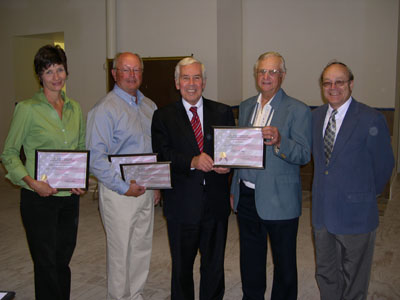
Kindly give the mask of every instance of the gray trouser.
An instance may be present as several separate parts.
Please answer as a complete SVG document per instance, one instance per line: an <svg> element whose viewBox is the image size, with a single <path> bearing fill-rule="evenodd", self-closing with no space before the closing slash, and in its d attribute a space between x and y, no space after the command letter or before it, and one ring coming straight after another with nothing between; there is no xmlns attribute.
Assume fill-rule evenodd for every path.
<svg viewBox="0 0 400 300"><path fill-rule="evenodd" d="M316 279L319 287L322 300L359 300L367 298L368 288L370 277L376 234L376 230L369 233L352 235L338 235L328 232L325 227L317 230L313 230L315 239L316 257Z"/></svg>

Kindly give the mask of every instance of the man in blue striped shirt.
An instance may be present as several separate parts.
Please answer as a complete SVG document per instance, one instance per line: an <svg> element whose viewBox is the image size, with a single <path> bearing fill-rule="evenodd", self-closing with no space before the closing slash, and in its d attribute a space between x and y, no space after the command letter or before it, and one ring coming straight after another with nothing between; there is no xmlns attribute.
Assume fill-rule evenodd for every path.
<svg viewBox="0 0 400 300"><path fill-rule="evenodd" d="M88 114L86 147L90 150L90 170L97 178L99 182L99 200L100 212L106 233L107 243L107 300L143 299L142 294L149 270L152 242L154 203L159 202L159 192L148 191L134 182L129 184L123 181L120 174L112 167L107 155L152 153L151 136L151 120L156 107L155 103L138 91L142 81L143 63L139 55L126 52L115 57L112 74L116 83L112 91L99 101Z"/></svg>

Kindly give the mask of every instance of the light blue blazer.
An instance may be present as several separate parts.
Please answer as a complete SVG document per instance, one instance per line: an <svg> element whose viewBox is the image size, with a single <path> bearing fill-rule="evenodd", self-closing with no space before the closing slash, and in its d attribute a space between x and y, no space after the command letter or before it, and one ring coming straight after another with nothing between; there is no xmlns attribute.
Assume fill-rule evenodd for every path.
<svg viewBox="0 0 400 300"><path fill-rule="evenodd" d="M308 106L301 102L289 96L280 88L271 102L271 105L274 110L274 114L270 125L278 128L281 136L281 143L279 152L275 153L273 146L266 146L265 165L265 169L252 169L255 175L255 202L258 215L265 220L285 220L295 218L301 216L301 204L302 194L300 174L300 166L309 162L311 157L312 137L312 121L311 112ZM251 127L258 96L254 96L242 102L239 108L239 126ZM240 169L235 169L231 189L231 193L234 197L234 210L236 211L239 202L240 184L243 174Z"/></svg>

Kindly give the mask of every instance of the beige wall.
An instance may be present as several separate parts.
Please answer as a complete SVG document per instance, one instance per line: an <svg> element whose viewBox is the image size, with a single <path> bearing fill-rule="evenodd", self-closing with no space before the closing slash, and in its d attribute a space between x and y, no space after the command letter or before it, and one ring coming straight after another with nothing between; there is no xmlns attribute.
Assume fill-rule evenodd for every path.
<svg viewBox="0 0 400 300"><path fill-rule="evenodd" d="M285 90L290 94L301 99L310 105L318 105L322 104L317 80L323 67L332 59L338 59L349 65L355 76L355 86L353 95L361 101L375 107L394 107L396 69L398 17L398 0L298 0L243 0L243 96L247 97L255 94L254 81L252 74L252 67L260 53L271 50L278 51L285 57L288 71L284 85Z"/></svg>
<svg viewBox="0 0 400 300"><path fill-rule="evenodd" d="M333 57L342 60L353 69L356 78L354 96L372 106L393 108L395 104L395 94L399 7L398 0L251 0L168 0L117 0L117 51L134 51L146 56L179 56L192 54L205 63L208 73L205 96L236 106L243 99L256 93L251 69L259 54L268 50L280 51L286 57L288 72L284 86L288 93L303 100L310 105L322 104L317 82L322 67ZM95 0L14 0L0 2L0 55L2 59L0 77L2 95L0 117L0 146L2 150L12 114L16 97L14 64L13 38L17 36L59 32L63 32L70 73L67 94L80 102L85 114L106 91L106 76L103 66L106 57L105 10L105 1Z"/></svg>
<svg viewBox="0 0 400 300"><path fill-rule="evenodd" d="M218 92L217 69L217 5L215 0L172 0L168 1L154 0L141 1L117 0L117 51L134 51L145 57L170 56L180 56L193 55L205 64L207 72L207 82L205 92L206 97L216 98Z"/></svg>
<svg viewBox="0 0 400 300"><path fill-rule="evenodd" d="M17 85L14 78L21 75L14 72L14 60L33 64L33 57L18 57L20 53L14 53L13 42L17 36L44 34L56 32L64 32L65 48L68 60L69 74L67 95L80 102L85 113L106 91L106 78L103 66L105 59L105 5L103 1L93 0L71 0L67 1L57 0L15 0L13 1L0 1L0 52L2 71L0 75L1 89L0 132L0 149L2 150L9 126L17 96L14 90ZM20 95L26 95L23 91Z"/></svg>
<svg viewBox="0 0 400 300"><path fill-rule="evenodd" d="M26 99L30 97L37 91L40 86L39 82L36 78L33 64L33 60L35 55L37 51L43 44L52 43L52 39L46 39L19 37L15 37L13 40L14 81L14 85L15 101L17 102Z"/></svg>
<svg viewBox="0 0 400 300"><path fill-rule="evenodd" d="M217 99L222 102L234 105L238 104L242 99L242 55L242 0L219 0L217 10L217 20L218 24L217 28L218 72L218 95Z"/></svg>

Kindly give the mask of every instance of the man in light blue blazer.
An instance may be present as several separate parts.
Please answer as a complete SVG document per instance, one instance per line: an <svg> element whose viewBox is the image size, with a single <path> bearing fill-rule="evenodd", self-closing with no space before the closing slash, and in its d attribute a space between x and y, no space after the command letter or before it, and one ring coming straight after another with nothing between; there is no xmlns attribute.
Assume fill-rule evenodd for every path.
<svg viewBox="0 0 400 300"><path fill-rule="evenodd" d="M314 175L312 195L312 220L316 251L316 278L321 294L321 299L333 300L350 299L366 299L367 295L376 234L379 218L376 198L383 190L392 173L394 161L389 132L384 116L377 111L357 101L351 97L354 81L354 77L350 69L343 63L335 61L327 65L321 74L320 81L323 96L328 103L313 111L313 141Z"/></svg>
<svg viewBox="0 0 400 300"><path fill-rule="evenodd" d="M310 161L311 151L311 111L305 104L289 96L280 88L286 74L285 59L277 52L266 52L260 56L255 65L255 74L259 95L250 98L242 102L239 109L239 126L251 127L256 126L261 126L265 145L265 169L235 169L231 190L231 201L233 208L237 213L240 233L240 264L243 294L243 299L259 300L264 298L266 287L266 263L267 241L269 236L272 252L274 264L274 275L271 299L297 299L297 277L296 244L298 225L298 219L301 214L301 191L300 166Z"/></svg>

